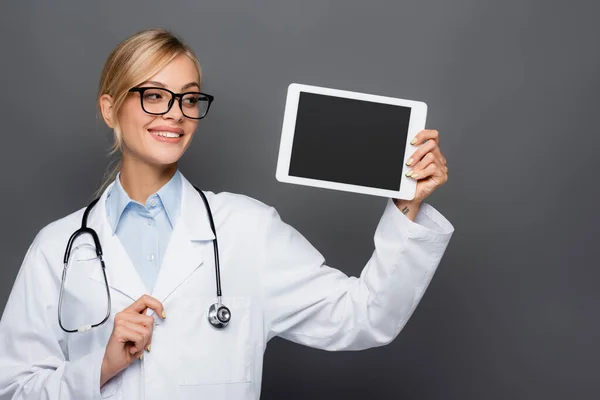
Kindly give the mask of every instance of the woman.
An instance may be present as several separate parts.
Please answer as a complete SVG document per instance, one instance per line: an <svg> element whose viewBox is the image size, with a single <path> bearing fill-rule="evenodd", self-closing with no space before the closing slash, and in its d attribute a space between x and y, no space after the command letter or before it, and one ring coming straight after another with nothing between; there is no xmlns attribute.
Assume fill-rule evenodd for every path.
<svg viewBox="0 0 600 400"><path fill-rule="evenodd" d="M156 29L138 33L120 44L109 56L101 76L99 106L105 122L115 131L115 150L121 152L121 160L101 188L99 201L88 211L87 226L97 231L106 267L108 289L89 234L76 238L70 259L64 292L61 288L63 251L70 237L81 226L84 208L41 229L27 252L0 322L0 399L65 399L102 398L127 399L204 398L259 399L263 357L267 341L276 335L312 347L329 350L356 350L387 344L397 336L420 300L449 242L454 228L443 216L422 201L447 180L446 160L440 150L437 131L423 130L414 138L417 149L412 157L412 178L418 179L416 198L411 201L389 200L374 237L375 251L358 279L325 265L322 255L293 228L281 221L275 209L243 195L206 192L218 238L222 282L226 282L222 301L231 311L231 323L219 330L207 322L207 310L215 301L214 235L202 197L179 171L176 164L191 142L199 120L207 114L212 98L200 92L201 67L191 50L166 31ZM83 332L67 333L83 324L103 320L109 302L112 310L105 323Z"/></svg>

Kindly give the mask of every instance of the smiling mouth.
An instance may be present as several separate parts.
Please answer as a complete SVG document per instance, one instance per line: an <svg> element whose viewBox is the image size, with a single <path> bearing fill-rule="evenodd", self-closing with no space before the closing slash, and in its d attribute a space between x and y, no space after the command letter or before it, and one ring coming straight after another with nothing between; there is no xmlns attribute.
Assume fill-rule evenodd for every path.
<svg viewBox="0 0 600 400"><path fill-rule="evenodd" d="M162 131L148 131L152 134L156 136L168 138L177 138L183 136L183 134L179 134L174 132Z"/></svg>

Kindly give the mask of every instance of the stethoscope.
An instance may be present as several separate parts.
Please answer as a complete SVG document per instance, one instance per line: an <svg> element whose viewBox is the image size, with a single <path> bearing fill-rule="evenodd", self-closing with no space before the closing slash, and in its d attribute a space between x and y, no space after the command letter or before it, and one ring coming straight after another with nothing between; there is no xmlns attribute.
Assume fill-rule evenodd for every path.
<svg viewBox="0 0 600 400"><path fill-rule="evenodd" d="M59 295L58 314L58 321L62 330L68 333L84 332L104 324L109 318L111 311L111 299L110 292L105 270L105 264L102 257L103 251L97 234L93 229L86 226L89 213L99 199L99 197L90 203L85 210L82 219L82 224L81 228L74 232L69 240L65 251L64 260L64 265L61 282L61 287ZM73 243L77 237L85 233L90 234L93 239L96 254L100 262L104 279L108 301L106 316L101 322L94 324L90 324L84 325L74 330L67 329L63 326L61 315L64 286L65 284L69 260ZM210 306L208 312L208 322L215 328L223 328L227 326L231 318L231 312L221 301L222 294L221 289L218 245L216 231L211 210L207 200L202 191L196 187L194 187L201 196L206 208L211 228L215 238L213 239L216 281L217 302Z"/></svg>

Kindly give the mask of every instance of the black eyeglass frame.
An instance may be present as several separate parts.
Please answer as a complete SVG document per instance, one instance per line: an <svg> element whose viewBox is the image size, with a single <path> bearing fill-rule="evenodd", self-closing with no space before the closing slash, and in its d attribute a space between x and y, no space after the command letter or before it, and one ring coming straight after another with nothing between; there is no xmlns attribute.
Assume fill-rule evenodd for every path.
<svg viewBox="0 0 600 400"><path fill-rule="evenodd" d="M129 92L135 92L140 93L140 103L142 110L148 114L153 115L164 115L168 113L171 109L174 103L174 101L177 97L182 114L187 118L198 120L203 118L207 115L210 108L211 104L214 100L214 96L204 93L196 91L193 91L181 93L175 93L166 88L160 87L134 87L129 90ZM168 107L166 111L161 113L156 113L150 112L145 109L144 104L143 98L145 90L157 90L157 89L165 91L171 94L171 99L169 103ZM182 105L182 100L184 96L189 94L193 94L205 96L208 100L208 103L206 111L203 116L199 117L191 117L185 114Z"/></svg>

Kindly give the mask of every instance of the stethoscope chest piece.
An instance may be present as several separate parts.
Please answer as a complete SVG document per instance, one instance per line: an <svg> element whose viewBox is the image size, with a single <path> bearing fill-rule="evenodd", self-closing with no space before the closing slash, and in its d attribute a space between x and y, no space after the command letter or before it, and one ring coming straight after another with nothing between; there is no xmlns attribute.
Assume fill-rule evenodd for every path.
<svg viewBox="0 0 600 400"><path fill-rule="evenodd" d="M231 312L227 307L223 305L219 302L211 305L208 312L208 319L210 324L214 327L219 329L223 328L227 326L231 318Z"/></svg>

